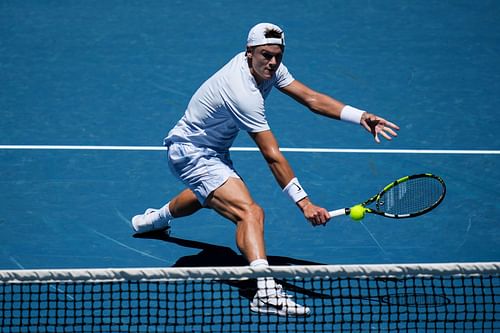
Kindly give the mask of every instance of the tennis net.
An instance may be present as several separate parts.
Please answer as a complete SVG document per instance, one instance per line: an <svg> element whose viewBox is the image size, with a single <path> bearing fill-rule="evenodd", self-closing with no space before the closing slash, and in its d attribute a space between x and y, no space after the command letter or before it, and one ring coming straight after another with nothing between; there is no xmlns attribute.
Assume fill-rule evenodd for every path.
<svg viewBox="0 0 500 333"><path fill-rule="evenodd" d="M0 332L197 332L382 332L472 332L492 332L500 329L500 263L377 265L274 266L263 269L252 269L248 267L222 267L143 269L36 270L0 271ZM251 312L249 306L256 291L256 278L273 276L296 302L310 307L311 315L304 317L279 316Z"/></svg>

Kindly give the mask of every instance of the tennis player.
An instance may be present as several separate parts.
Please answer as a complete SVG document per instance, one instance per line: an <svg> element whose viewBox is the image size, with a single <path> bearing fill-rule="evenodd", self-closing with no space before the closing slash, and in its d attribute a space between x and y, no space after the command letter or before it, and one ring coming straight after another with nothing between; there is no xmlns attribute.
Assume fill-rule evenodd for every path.
<svg viewBox="0 0 500 333"><path fill-rule="evenodd" d="M239 249L252 267L268 266L264 241L264 211L253 199L244 182L233 167L229 154L229 149L240 130L246 131L255 142L284 193L293 201L302 212L305 218L315 226L325 224L329 219L328 211L312 202L282 153L266 119L264 102L273 87L290 96L313 112L330 118L342 120L360 125L372 134L376 142L380 142L380 136L389 140L396 135L397 125L375 115L342 103L326 95L313 90L294 78L282 61L285 48L284 32L280 27L269 23L259 23L250 30L245 51L234 56L227 64L201 85L192 97L183 116L163 141L168 148L168 159L170 170L185 184L186 189L173 198L160 209L147 209L144 214L134 216L132 222L135 232L140 233L168 229L173 219L192 214L202 208L211 208L236 225L236 242ZM250 306L253 312L300 316L309 314L309 308L295 303L272 278L262 278L257 280L258 290Z"/></svg>

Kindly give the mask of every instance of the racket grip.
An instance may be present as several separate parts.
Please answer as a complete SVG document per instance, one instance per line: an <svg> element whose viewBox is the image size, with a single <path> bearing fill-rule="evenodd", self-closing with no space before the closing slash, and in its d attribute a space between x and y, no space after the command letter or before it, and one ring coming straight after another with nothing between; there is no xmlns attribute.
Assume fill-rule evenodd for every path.
<svg viewBox="0 0 500 333"><path fill-rule="evenodd" d="M331 218L339 216L348 215L349 213L349 208L341 208L343 209L332 210L334 211L329 211L329 214Z"/></svg>

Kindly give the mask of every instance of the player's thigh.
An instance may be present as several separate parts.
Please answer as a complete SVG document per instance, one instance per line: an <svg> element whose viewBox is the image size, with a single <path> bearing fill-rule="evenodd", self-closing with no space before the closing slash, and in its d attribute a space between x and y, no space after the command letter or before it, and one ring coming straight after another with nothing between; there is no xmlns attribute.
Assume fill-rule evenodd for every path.
<svg viewBox="0 0 500 333"><path fill-rule="evenodd" d="M229 177L226 182L210 194L205 204L223 216L236 223L245 220L251 219L260 222L263 220L263 213L261 208L256 204L243 181L239 178Z"/></svg>

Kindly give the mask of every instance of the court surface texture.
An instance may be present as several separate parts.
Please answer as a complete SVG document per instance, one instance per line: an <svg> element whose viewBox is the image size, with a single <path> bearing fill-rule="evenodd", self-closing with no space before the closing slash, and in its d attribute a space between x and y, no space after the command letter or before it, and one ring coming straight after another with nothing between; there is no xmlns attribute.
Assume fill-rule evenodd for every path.
<svg viewBox="0 0 500 333"><path fill-rule="evenodd" d="M317 90L396 122L401 128L397 139L376 145L368 132L353 125L319 117L278 91L271 92L266 105L269 123L296 174L314 202L331 210L352 205L366 199L392 180L411 174L429 172L441 176L447 184L447 197L437 209L421 217L397 221L369 215L359 224L344 216L323 227L312 228L280 189L248 134L241 132L230 155L253 196L266 212L265 235L270 264L364 264L498 261L500 252L500 155L499 122L500 88L500 1L285 1L248 2L238 1L55 1L29 1L0 2L0 269L220 266L242 263L234 241L235 226L209 209L173 222L172 237L133 237L129 219L149 207L159 207L184 188L169 172L161 140L182 115L190 97L201 83L244 48L248 29L258 22L273 22L285 28L287 45L284 62L295 78Z"/></svg>

